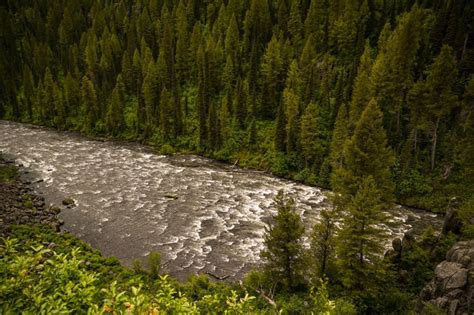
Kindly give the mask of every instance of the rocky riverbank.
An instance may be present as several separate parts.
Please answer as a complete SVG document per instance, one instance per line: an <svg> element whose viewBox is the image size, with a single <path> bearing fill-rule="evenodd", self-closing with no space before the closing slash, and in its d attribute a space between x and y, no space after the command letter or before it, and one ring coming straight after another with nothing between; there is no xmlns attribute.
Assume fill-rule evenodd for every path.
<svg viewBox="0 0 474 315"><path fill-rule="evenodd" d="M4 236L8 235L12 225L19 225L23 224L30 225L35 225L40 224L52 226L58 232L62 223L57 216L61 210L59 207L46 205L44 197L34 193L30 185L30 181L21 178L20 174L22 167L18 167L14 165L14 161L7 159L0 155L0 236Z"/></svg>
<svg viewBox="0 0 474 315"><path fill-rule="evenodd" d="M446 254L446 260L442 261L435 269L435 275L431 281L425 286L420 295L421 302L430 302L446 312L450 315L466 314L473 314L474 308L474 240L457 242Z"/></svg>

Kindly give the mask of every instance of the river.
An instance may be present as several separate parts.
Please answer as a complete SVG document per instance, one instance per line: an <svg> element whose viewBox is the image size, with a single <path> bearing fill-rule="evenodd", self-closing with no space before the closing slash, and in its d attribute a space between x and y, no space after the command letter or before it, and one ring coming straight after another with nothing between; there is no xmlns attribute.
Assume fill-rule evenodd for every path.
<svg viewBox="0 0 474 315"><path fill-rule="evenodd" d="M134 259L143 259L152 251L160 251L166 271L181 280L194 273L208 272L220 276L228 276L232 279L239 279L254 266L259 265L266 223L276 211L272 206L272 198L281 188L295 199L297 208L308 231L317 219L321 209L328 207L327 191L275 177L265 173L237 168L198 156L190 155L163 156L154 154L148 147L132 143L94 141L73 133L60 132L50 129L12 122L0 121L0 151L14 158L38 179L42 179L33 185L36 191L43 193L48 203L59 205L64 198L69 197L75 199L76 207L62 210L60 217L65 222L63 227L102 252L105 256L116 256L124 265L130 265ZM389 228L393 238L402 236L405 231L412 229L418 232L431 223L438 230L443 220L432 213L397 206L391 212L398 226Z"/></svg>

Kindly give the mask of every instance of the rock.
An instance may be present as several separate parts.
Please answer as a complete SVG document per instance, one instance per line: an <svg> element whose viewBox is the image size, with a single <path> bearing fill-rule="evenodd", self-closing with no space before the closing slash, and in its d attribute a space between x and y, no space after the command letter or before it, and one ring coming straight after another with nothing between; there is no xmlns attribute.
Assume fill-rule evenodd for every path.
<svg viewBox="0 0 474 315"><path fill-rule="evenodd" d="M447 235L450 232L455 233L453 234L459 235L461 231L462 226L462 222L460 218L459 217L457 209L458 207L458 201L454 197L450 202L447 209L444 222L443 224L442 233L443 235Z"/></svg>
<svg viewBox="0 0 474 315"><path fill-rule="evenodd" d="M445 289L448 290L462 288L467 284L467 276L468 274L467 269L461 269L454 273L452 277L450 277L446 283Z"/></svg>
<svg viewBox="0 0 474 315"><path fill-rule="evenodd" d="M75 201L71 198L65 198L62 202L63 205L67 206L71 206L75 205Z"/></svg>
<svg viewBox="0 0 474 315"><path fill-rule="evenodd" d="M457 242L446 254L446 260L437 265L435 272L435 276L423 289L420 293L419 298L420 302L428 302L435 305L450 314L456 315L461 314L472 314L474 310L474 240Z"/></svg>
<svg viewBox="0 0 474 315"><path fill-rule="evenodd" d="M53 249L57 247L57 244L53 242L52 242L48 244L47 248L52 250Z"/></svg>
<svg viewBox="0 0 474 315"><path fill-rule="evenodd" d="M50 211L54 214L59 214L61 210L60 208L56 206L52 206L51 208L50 206Z"/></svg>
<svg viewBox="0 0 474 315"><path fill-rule="evenodd" d="M178 196L170 194L167 194L163 197L176 200L177 198L178 200Z"/></svg>
<svg viewBox="0 0 474 315"><path fill-rule="evenodd" d="M457 314L457 310L459 305L459 300L456 299L456 300L451 301L450 305L449 306L448 315L455 315Z"/></svg>
<svg viewBox="0 0 474 315"><path fill-rule="evenodd" d="M392 246L396 253L400 255L401 255L402 249L402 241L398 238L397 238L392 241Z"/></svg>
<svg viewBox="0 0 474 315"><path fill-rule="evenodd" d="M443 261L436 267L435 272L436 277L439 281L443 281L448 278L452 277L453 275L463 267L461 264L455 262Z"/></svg>

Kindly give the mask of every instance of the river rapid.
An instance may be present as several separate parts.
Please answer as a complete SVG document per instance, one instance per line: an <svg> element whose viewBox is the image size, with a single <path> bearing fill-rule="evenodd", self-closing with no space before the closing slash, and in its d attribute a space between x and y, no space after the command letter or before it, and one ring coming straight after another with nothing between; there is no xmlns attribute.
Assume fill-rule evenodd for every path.
<svg viewBox="0 0 474 315"><path fill-rule="evenodd" d="M266 224L276 211L272 206L272 199L281 188L296 200L296 205L309 234L311 226L318 220L320 210L328 207L327 191L275 177L265 173L237 168L194 155L163 156L154 154L148 147L132 143L94 141L73 133L60 132L45 128L12 122L0 121L0 152L16 159L35 179L34 188L45 196L47 202L59 205L65 197L74 198L77 207L63 209L59 217L64 221L63 229L69 231L99 250L106 256L116 256L124 265L130 265L134 259L143 260L152 251L160 252L167 272L182 280L192 274L207 272L234 280L239 279L253 267L261 263L259 254L263 247L263 238ZM443 220L432 213L397 206L391 211L396 227L388 227L392 238L400 237L411 228L417 233L430 224L439 229Z"/></svg>

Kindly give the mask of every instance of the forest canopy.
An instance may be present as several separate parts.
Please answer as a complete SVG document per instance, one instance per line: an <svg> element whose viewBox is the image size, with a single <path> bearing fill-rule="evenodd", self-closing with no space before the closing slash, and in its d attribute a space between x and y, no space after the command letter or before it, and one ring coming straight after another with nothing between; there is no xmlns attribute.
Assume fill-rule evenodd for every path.
<svg viewBox="0 0 474 315"><path fill-rule="evenodd" d="M383 112L383 127L395 159L391 169L397 199L406 204L442 211L452 196L468 196L474 187L463 174L472 174L474 122L474 78L473 1L407 0L319 0L234 0L50 1L34 0L29 1L4 1L0 6L0 117L63 129L78 131L93 136L105 136L137 140L158 146L165 152L190 151L260 169L315 185L330 187L331 174L343 158L344 143L352 136L363 111L373 99Z"/></svg>

